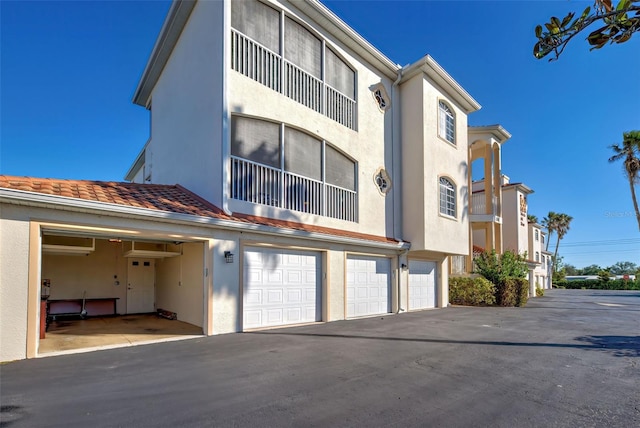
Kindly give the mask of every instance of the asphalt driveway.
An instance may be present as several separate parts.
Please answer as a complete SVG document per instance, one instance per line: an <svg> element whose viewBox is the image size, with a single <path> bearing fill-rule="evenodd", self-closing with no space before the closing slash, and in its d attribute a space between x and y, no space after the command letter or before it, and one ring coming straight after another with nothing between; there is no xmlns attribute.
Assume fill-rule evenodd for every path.
<svg viewBox="0 0 640 428"><path fill-rule="evenodd" d="M202 427L235 426L245 427L327 426L350 427L394 426L473 427L625 427L640 426L640 292L553 290L522 308L452 308L251 333L229 335L8 363L0 367L1 427Z"/></svg>

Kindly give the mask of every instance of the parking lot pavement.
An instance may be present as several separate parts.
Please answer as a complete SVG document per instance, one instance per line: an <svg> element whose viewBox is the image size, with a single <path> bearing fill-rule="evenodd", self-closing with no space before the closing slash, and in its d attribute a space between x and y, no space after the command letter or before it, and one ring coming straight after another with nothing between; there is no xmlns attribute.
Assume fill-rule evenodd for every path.
<svg viewBox="0 0 640 428"><path fill-rule="evenodd" d="M89 353L14 362L0 366L1 427L90 427L309 426L350 426L543 427L640 427L640 292L573 290L550 290L544 297L531 300L525 308L475 308L459 307L249 333L219 336Z"/></svg>

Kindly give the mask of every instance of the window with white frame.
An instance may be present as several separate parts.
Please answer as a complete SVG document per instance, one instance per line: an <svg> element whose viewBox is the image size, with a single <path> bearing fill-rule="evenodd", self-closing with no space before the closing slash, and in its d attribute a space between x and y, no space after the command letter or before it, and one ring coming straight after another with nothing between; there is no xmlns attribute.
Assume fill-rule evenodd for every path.
<svg viewBox="0 0 640 428"><path fill-rule="evenodd" d="M441 101L439 103L439 123L438 130L439 136L452 144L456 144L455 137L455 117L453 111L445 102Z"/></svg>
<svg viewBox="0 0 640 428"><path fill-rule="evenodd" d="M448 179L442 176L439 180L440 209L440 213L452 217L456 217L456 188L454 184Z"/></svg>
<svg viewBox="0 0 640 428"><path fill-rule="evenodd" d="M539 232L536 228L534 231L535 241L538 241L539 239Z"/></svg>
<svg viewBox="0 0 640 428"><path fill-rule="evenodd" d="M358 206L357 189L357 166L356 162L323 140L293 127L260 119L233 115L231 122L231 168L230 197L234 199L350 221L357 221Z"/></svg>
<svg viewBox="0 0 640 428"><path fill-rule="evenodd" d="M535 261L538 262L540 261L540 254L541 253L537 252L535 254Z"/></svg>

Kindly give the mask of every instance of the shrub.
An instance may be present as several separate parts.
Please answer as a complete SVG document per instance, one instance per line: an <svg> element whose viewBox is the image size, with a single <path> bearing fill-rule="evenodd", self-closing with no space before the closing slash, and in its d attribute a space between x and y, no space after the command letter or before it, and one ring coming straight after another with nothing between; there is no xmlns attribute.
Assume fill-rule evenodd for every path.
<svg viewBox="0 0 640 428"><path fill-rule="evenodd" d="M506 251L500 257L494 250L489 253L485 251L480 254L475 260L475 272L481 275L496 285L501 281L509 277L527 278L528 268L523 256L519 255L512 251Z"/></svg>
<svg viewBox="0 0 640 428"><path fill-rule="evenodd" d="M634 280L621 280L623 279L609 280L592 279L588 280L583 280L561 281L554 283L554 286L558 288L575 289L584 289L607 290L640 290L640 282L638 279Z"/></svg>
<svg viewBox="0 0 640 428"><path fill-rule="evenodd" d="M544 296L544 289L538 286L536 286L536 297L540 297Z"/></svg>
<svg viewBox="0 0 640 428"><path fill-rule="evenodd" d="M495 302L495 287L491 282L484 278L480 277L473 278L467 277L451 277L449 280L449 288L450 302L453 304L477 306L484 305L493 305Z"/></svg>
<svg viewBox="0 0 640 428"><path fill-rule="evenodd" d="M529 285L527 280L523 278L516 278L510 277L501 281L497 287L496 296L496 301L498 305L507 307L516 306L524 306L528 299L528 287Z"/></svg>
<svg viewBox="0 0 640 428"><path fill-rule="evenodd" d="M527 279L523 278L510 278L516 282L516 302L515 306L521 307L527 304L529 296L529 283Z"/></svg>

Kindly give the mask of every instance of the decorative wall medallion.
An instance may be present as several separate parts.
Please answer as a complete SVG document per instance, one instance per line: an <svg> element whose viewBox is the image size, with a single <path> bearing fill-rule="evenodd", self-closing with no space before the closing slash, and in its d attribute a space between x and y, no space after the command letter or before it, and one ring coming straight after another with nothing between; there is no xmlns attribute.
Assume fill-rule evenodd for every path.
<svg viewBox="0 0 640 428"><path fill-rule="evenodd" d="M383 84L381 82L370 87L374 98L377 104L379 109L383 112L387 110L391 107L390 99Z"/></svg>
<svg viewBox="0 0 640 428"><path fill-rule="evenodd" d="M374 175L374 182L378 189L380 193L384 196L391 190L392 184L391 180L389 175L385 169L381 167L376 172Z"/></svg>

